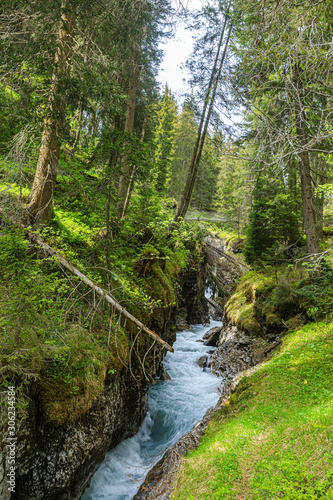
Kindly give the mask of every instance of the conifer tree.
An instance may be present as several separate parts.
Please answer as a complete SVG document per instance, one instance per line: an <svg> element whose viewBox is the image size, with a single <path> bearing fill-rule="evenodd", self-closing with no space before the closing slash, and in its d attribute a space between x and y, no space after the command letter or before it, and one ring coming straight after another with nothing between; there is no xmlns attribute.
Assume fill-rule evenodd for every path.
<svg viewBox="0 0 333 500"><path fill-rule="evenodd" d="M244 226L248 220L248 212L250 193L251 188L249 182L250 173L245 162L236 155L243 156L235 145L228 141L223 146L221 150L221 155L218 163L219 173L218 171L216 193L214 199L214 208L226 217L226 226L236 231L240 237Z"/></svg>
<svg viewBox="0 0 333 500"><path fill-rule="evenodd" d="M182 111L175 124L174 139L174 146L172 158L172 162L170 171L169 190L169 195L173 197L179 202L181 198L182 191L185 184L186 179L195 143L197 130L197 123L195 119L194 99L192 97L185 101L182 108Z"/></svg>
<svg viewBox="0 0 333 500"><path fill-rule="evenodd" d="M233 83L237 90L236 94L251 111L250 135L255 152L252 159L259 170L264 170L279 179L293 179L292 186L301 191L304 231L306 235L308 252L315 255L320 251L318 233L320 207L316 206L316 198L314 194L314 176L322 173L316 169L316 158L319 154L324 159L331 150L332 91L331 80L333 65L331 46L332 19L327 2L314 3L309 1L299 2L292 0L283 3L246 1L240 0L236 3L239 14L235 36L234 53L238 60L238 66Z"/></svg>
<svg viewBox="0 0 333 500"><path fill-rule="evenodd" d="M65 91L70 70L70 60L73 44L76 13L76 8L75 3L71 0L62 0L61 9L61 18L55 58L55 65L52 77L49 95L48 109L44 127L41 147L40 151L34 180L31 192L31 199L27 209L29 215L34 223L41 224L48 224L53 215L53 198L60 152L60 148L65 118L66 100L66 91Z"/></svg>
<svg viewBox="0 0 333 500"><path fill-rule="evenodd" d="M169 176L172 161L175 131L175 126L177 118L177 106L176 101L169 88L166 84L164 94L157 112L157 123L154 136L154 143L155 151L154 155L155 169L155 185L157 193L165 193L167 188L167 180Z"/></svg>

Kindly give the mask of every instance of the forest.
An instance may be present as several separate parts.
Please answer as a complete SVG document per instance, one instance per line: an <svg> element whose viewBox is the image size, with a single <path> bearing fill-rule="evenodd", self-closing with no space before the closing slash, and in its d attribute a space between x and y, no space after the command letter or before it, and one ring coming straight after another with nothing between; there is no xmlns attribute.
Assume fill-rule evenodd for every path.
<svg viewBox="0 0 333 500"><path fill-rule="evenodd" d="M241 384L214 419L201 446L183 461L171 499L333 499L332 395L333 315L333 6L329 0L205 0L200 10L191 10L191 2L161 0L1 0L0 13L0 383L3 395L15 387L17 433L22 429L22 450L34 400L43 421L60 429L84 420L105 388L117 384L125 370L146 391L167 351L172 351L174 320L180 302L181 277L192 271L199 272L205 260L206 238L214 236L225 243L227 257L242 269L231 293L218 289L214 299L227 319L268 347L270 334L286 336L278 356ZM181 95L169 86L157 83L165 45L174 35L177 23L183 23L194 37L193 50L186 63L189 90ZM26 465L15 465L19 490L2 498L62 499L61 493L27 493L18 477L28 475ZM1 436L5 436L9 425L2 413ZM1 465L9 460L0 452Z"/></svg>

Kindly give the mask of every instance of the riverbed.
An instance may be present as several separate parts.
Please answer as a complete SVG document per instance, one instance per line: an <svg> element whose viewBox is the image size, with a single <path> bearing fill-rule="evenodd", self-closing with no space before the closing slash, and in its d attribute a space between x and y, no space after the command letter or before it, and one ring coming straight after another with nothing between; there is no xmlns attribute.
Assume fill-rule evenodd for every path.
<svg viewBox="0 0 333 500"><path fill-rule="evenodd" d="M207 330L216 326L221 326L221 322L211 321L210 326L194 325L188 330L177 333L177 339L173 346L175 353L167 353L165 360L165 368L172 380L158 381L150 386L148 400L148 413L138 433L134 436L124 441L106 455L105 459L92 478L90 486L83 495L82 500L131 500L144 480L147 473L161 457L166 449L172 445L193 428L196 423L201 420L208 408L215 406L219 398L218 389L222 380L210 373L208 369L202 369L196 364L197 359L215 348L205 346L200 341Z"/></svg>

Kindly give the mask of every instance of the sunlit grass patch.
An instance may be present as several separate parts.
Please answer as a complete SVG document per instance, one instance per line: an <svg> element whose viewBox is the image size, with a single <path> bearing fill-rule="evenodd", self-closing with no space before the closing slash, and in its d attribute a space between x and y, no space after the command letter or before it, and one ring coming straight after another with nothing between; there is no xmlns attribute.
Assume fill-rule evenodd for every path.
<svg viewBox="0 0 333 500"><path fill-rule="evenodd" d="M247 378L243 378L227 405L223 406L211 422L200 447L185 458L172 499L220 499L273 500L282 498L292 500L333 499L333 324L321 322L307 325L300 330L285 337L281 352Z"/></svg>
<svg viewBox="0 0 333 500"><path fill-rule="evenodd" d="M20 196L20 192L21 193L23 197L28 197L30 193L30 189L24 186L21 186L15 182L10 182L12 183L0 183L0 196L6 195L7 194L11 195Z"/></svg>

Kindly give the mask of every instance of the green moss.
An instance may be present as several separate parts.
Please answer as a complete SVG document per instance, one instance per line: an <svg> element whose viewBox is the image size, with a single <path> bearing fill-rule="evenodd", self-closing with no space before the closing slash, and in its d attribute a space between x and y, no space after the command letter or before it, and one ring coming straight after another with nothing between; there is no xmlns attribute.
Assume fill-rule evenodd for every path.
<svg viewBox="0 0 333 500"><path fill-rule="evenodd" d="M76 421L78 417L89 409L96 396L101 392L104 386L107 364L106 354L93 340L92 336L84 329L78 325L73 325L63 338L64 346L50 351L50 358L43 368L39 381L41 401L46 420L51 421L57 425L67 424Z"/></svg>
<svg viewBox="0 0 333 500"><path fill-rule="evenodd" d="M230 298L225 307L226 314L238 327L247 331L252 335L260 335L264 330L277 332L285 329L287 320L302 311L302 306L300 298L296 292L297 281L293 281L294 275L289 276L290 283L286 282L287 276L281 269L279 277L276 270L269 269L261 273L251 271L243 277L237 287L235 294Z"/></svg>
<svg viewBox="0 0 333 500"><path fill-rule="evenodd" d="M261 328L258 322L255 317L255 313L254 302L249 300L249 293L248 283L243 285L239 291L238 291L230 298L225 307L225 311L228 318L232 320L240 329L243 329L250 333L254 335L260 334Z"/></svg>

